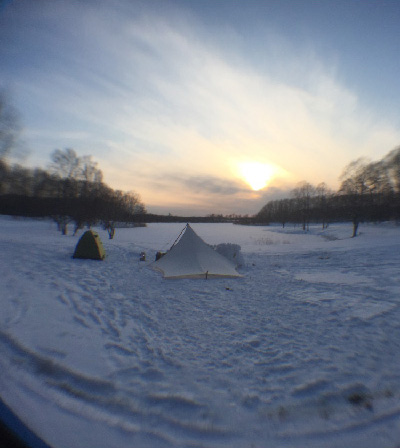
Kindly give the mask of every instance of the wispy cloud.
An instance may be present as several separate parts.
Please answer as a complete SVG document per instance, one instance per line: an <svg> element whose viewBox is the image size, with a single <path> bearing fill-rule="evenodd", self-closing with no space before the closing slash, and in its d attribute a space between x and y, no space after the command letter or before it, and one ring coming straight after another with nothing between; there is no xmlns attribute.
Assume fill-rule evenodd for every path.
<svg viewBox="0 0 400 448"><path fill-rule="evenodd" d="M258 207L261 196L249 190L237 176L235 164L245 161L271 163L282 168L287 177L273 180L270 188L288 189L303 178L314 183L324 181L334 186L345 164L362 155L377 157L386 153L400 140L400 131L390 123L380 123L378 114L364 109L356 95L340 81L337 66L325 62L310 48L291 49L283 45L281 37L265 34L265 59L269 63L260 64L243 51L236 53L229 45L226 35L240 44L241 37L231 28L209 36L210 30L188 13L176 10L158 14L147 1L134 6L128 2L99 3L56 2L54 8L46 1L45 14L39 6L30 6L30 32L44 47L28 69L29 79L16 81L28 111L35 107L53 135L53 143L47 136L41 149L50 152L56 147L72 146L80 152L94 154L104 172L106 181L116 188L137 190L149 206L194 204L214 212L219 207L242 205Z"/></svg>

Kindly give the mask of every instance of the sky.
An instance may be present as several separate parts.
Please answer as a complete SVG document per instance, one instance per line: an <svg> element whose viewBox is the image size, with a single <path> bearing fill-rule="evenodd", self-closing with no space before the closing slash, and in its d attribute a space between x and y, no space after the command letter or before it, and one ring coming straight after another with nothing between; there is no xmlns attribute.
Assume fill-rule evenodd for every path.
<svg viewBox="0 0 400 448"><path fill-rule="evenodd" d="M139 193L149 212L194 215L217 213L255 214L270 200L289 197L291 190L304 180L314 185L324 182L335 191L345 166L361 156L377 161L400 144L400 31L400 0L22 0L0 0L0 87L8 92L20 115L23 131L21 136L26 152L23 165L48 168L54 149L73 148L80 156L91 155L103 173L105 182L112 188Z"/></svg>

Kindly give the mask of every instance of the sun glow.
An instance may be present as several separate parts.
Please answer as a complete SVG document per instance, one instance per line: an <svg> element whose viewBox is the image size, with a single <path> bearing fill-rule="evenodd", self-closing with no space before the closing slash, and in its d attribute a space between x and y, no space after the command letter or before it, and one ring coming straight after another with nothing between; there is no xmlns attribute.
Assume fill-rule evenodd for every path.
<svg viewBox="0 0 400 448"><path fill-rule="evenodd" d="M265 164L257 162L246 162L239 164L239 169L240 175L249 186L255 191L261 190L267 186L274 176L276 170L273 166L269 164Z"/></svg>

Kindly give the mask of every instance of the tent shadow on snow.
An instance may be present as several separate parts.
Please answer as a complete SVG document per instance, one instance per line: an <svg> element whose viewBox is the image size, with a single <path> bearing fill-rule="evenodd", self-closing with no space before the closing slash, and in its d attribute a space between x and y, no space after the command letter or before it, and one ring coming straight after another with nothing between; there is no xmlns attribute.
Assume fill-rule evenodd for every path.
<svg viewBox="0 0 400 448"><path fill-rule="evenodd" d="M201 278L205 279L210 278L235 278L242 277L236 270L233 263L204 242L187 223L184 232L167 253L158 260L149 265L152 269L161 272L164 278L168 279Z"/></svg>

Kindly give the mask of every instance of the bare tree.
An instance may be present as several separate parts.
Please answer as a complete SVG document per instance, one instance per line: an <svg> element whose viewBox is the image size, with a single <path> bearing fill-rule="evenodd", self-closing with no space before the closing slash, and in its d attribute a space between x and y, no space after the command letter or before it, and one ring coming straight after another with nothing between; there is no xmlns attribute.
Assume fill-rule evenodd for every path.
<svg viewBox="0 0 400 448"><path fill-rule="evenodd" d="M339 193L345 196L346 207L350 210L352 223L353 223L353 232L352 237L356 237L359 225L365 218L365 196L369 189L367 171L368 161L364 158L359 158L348 165L344 170L340 178L342 182L339 191Z"/></svg>
<svg viewBox="0 0 400 448"><path fill-rule="evenodd" d="M317 204L318 214L320 216L322 223L322 228L324 229L328 227L329 215L329 197L333 194L331 189L327 185L324 181L318 185L315 189Z"/></svg>
<svg viewBox="0 0 400 448"><path fill-rule="evenodd" d="M123 192L119 190L113 190L109 189L105 191L103 197L107 199L107 205L103 212L102 224L104 229L107 230L110 239L113 239L116 227L118 223L130 223L134 222L136 226L140 224L135 221L135 215L142 215L146 213L145 207L141 200L139 195L133 191L127 192Z"/></svg>
<svg viewBox="0 0 400 448"><path fill-rule="evenodd" d="M0 193L4 193L8 181L9 171L9 167L6 159L10 152L16 145L20 132L21 128L17 111L12 105L6 92L4 89L0 89Z"/></svg>
<svg viewBox="0 0 400 448"><path fill-rule="evenodd" d="M11 104L8 96L4 89L0 91L0 161L4 161L4 160L15 146L21 130L19 116L15 108Z"/></svg>
<svg viewBox="0 0 400 448"><path fill-rule="evenodd" d="M51 156L52 162L50 166L50 171L60 179L61 190L60 195L63 200L81 198L80 204L76 203L75 208L68 211L73 214L70 219L66 218L67 214L63 215L60 229L64 235L67 233L67 229L68 221L74 220L75 224L74 234L87 223L89 225L93 224L95 218L95 213L83 204L88 202L91 196L95 195L95 191L102 182L102 172L97 167L97 162L93 161L91 156L87 156L79 157L74 149L67 148L64 150L56 149ZM59 217L56 217L56 222L58 222Z"/></svg>
<svg viewBox="0 0 400 448"><path fill-rule="evenodd" d="M340 190L348 194L362 195L366 193L368 189L368 185L367 178L366 168L370 162L365 158L360 158L356 160L349 163L345 168L340 178L342 182Z"/></svg>
<svg viewBox="0 0 400 448"><path fill-rule="evenodd" d="M301 181L298 185L292 192L292 195L296 198L298 207L298 211L300 215L303 231L309 230L309 225L311 214L311 199L315 194L315 187L306 181Z"/></svg>
<svg viewBox="0 0 400 448"><path fill-rule="evenodd" d="M92 156L83 156L81 159L81 175L84 182L91 183L101 183L103 179L103 175L101 170L97 168L98 163L92 160Z"/></svg>
<svg viewBox="0 0 400 448"><path fill-rule="evenodd" d="M392 186L396 193L400 193L400 146L390 152L383 160L389 176L389 180Z"/></svg>
<svg viewBox="0 0 400 448"><path fill-rule="evenodd" d="M384 158L384 162L388 175L390 184L393 190L393 200L391 200L391 206L394 212L394 216L399 222L400 218L400 146L393 150Z"/></svg>
<svg viewBox="0 0 400 448"><path fill-rule="evenodd" d="M52 163L50 165L50 172L56 175L62 179L77 179L81 177L82 173L82 159L78 157L77 153L72 148L66 148L65 150L55 149L51 156Z"/></svg>

